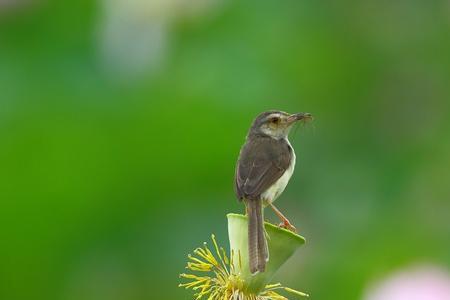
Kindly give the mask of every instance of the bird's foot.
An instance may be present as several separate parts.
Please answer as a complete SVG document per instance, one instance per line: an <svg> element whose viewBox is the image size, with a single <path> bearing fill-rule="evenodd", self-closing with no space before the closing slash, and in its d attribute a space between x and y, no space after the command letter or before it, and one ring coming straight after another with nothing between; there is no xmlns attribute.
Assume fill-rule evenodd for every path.
<svg viewBox="0 0 450 300"><path fill-rule="evenodd" d="M278 226L282 228L286 229L295 233L297 233L297 230L295 226L293 226L287 219L285 220L281 223Z"/></svg>

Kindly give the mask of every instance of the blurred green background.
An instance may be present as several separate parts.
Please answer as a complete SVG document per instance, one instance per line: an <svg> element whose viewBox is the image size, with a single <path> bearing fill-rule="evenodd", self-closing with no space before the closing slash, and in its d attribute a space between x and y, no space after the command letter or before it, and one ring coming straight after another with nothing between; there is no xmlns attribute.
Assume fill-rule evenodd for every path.
<svg viewBox="0 0 450 300"><path fill-rule="evenodd" d="M309 293L316 299L360 299L370 282L406 265L424 261L447 269L450 265L450 9L449 1L265 1L187 0L43 1L9 0L0 2L0 299L128 300L149 299L191 299L191 293L177 288L179 272L183 272L187 254L215 233L222 245L227 245L226 212L243 212L232 191L235 161L251 121L260 112L269 109L311 112L316 118L313 125L300 128L290 136L297 153L297 171L278 203L307 239L307 243L280 271L274 280ZM267 219L278 222L272 212L267 212Z"/></svg>

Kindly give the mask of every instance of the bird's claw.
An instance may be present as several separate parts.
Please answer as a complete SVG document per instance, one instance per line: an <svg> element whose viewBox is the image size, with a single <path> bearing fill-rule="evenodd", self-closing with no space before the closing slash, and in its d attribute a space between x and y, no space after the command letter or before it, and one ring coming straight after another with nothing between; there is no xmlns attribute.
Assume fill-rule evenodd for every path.
<svg viewBox="0 0 450 300"><path fill-rule="evenodd" d="M292 225L292 224L287 221L280 223L278 226L282 228L286 229L292 232L297 233L297 231L296 227Z"/></svg>

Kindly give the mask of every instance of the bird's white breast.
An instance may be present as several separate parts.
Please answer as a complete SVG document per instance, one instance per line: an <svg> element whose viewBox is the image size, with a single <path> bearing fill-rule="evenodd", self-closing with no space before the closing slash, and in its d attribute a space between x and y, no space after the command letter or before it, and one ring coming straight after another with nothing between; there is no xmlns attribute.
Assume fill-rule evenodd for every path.
<svg viewBox="0 0 450 300"><path fill-rule="evenodd" d="M292 153L291 162L288 168L280 178L270 187L264 192L260 195L266 205L275 201L278 196L283 192L289 181L294 171L296 160L296 156L293 148L287 138L286 141L291 149Z"/></svg>

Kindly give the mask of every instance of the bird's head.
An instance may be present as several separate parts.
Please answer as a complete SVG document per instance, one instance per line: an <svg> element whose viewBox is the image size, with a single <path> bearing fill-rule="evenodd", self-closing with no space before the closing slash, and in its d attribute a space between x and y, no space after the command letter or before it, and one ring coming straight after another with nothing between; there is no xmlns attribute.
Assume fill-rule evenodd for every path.
<svg viewBox="0 0 450 300"><path fill-rule="evenodd" d="M312 120L311 114L307 113L300 113L290 114L285 112L272 110L270 111L264 112L257 116L253 122L252 126L250 130L250 134L264 134L277 139L286 138L293 124L294 124L298 121L307 121Z"/></svg>

